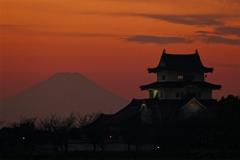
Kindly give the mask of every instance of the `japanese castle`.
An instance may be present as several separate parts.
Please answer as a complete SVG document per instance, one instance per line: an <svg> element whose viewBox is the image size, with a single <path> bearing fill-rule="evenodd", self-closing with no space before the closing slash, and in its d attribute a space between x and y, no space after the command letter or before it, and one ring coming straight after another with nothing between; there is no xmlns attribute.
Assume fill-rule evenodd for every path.
<svg viewBox="0 0 240 160"><path fill-rule="evenodd" d="M205 73L212 73L214 68L209 68L204 66L201 61L200 57L197 50L192 54L168 54L164 49L159 63L157 67L153 68L148 68L148 73L153 73L157 75L157 81L149 84L140 86L141 90L147 90L149 93L149 99L144 99L141 106L142 116L142 122L149 122L153 120L152 118L164 118L164 115L168 117L171 115L166 114L166 110L168 110L168 113L173 114L175 118L181 118L179 119L195 116L205 116L210 113L210 108L215 105L216 101L212 99L212 90L220 90L221 85L216 85L205 81L206 76ZM144 115L148 117L144 119Z"/></svg>
<svg viewBox="0 0 240 160"><path fill-rule="evenodd" d="M203 65L200 59L197 49L195 54L167 54L164 50L159 63L157 67L148 69L148 73L155 73L157 76L157 81L148 85L144 85L140 87L143 90L149 90L149 98L168 99L182 99L190 93L194 93L196 98L201 99L212 99L212 90L219 89L221 88L221 86L212 84L205 81L206 76L205 73L213 72L213 68L208 68Z"/></svg>
<svg viewBox="0 0 240 160"><path fill-rule="evenodd" d="M212 90L221 90L221 85L218 85L207 82L205 80L207 76L204 74L213 72L213 68L209 68L204 66L201 61L198 51L196 49L195 53L189 54L172 54L166 53L165 48L162 54L158 65L154 68L148 68L148 72L156 74L157 77L155 82L145 85L141 85L140 88L143 91L149 91L149 97L144 99L133 99L131 103L124 108L118 112L112 115L107 115L108 118L106 118L105 114L102 114L97 121L102 122L114 124L122 123L124 121L128 121L129 118L133 121L138 121L135 123L145 124L158 122L169 118L174 119L183 119L195 117L201 117L212 116L211 108L215 106L217 101L212 98ZM101 121L102 117L105 120Z"/></svg>
<svg viewBox="0 0 240 160"><path fill-rule="evenodd" d="M137 151L141 142L142 150L154 150L156 143L160 143L158 138L168 126L169 127L191 121L192 122L205 122L210 123L210 120L215 117L214 109L217 105L217 100L212 99L212 90L221 90L221 85L213 84L205 81L206 73L213 73L213 68L204 67L197 51L191 54L169 54L164 50L162 54L158 65L154 68L148 68L148 73L153 73L157 75L156 81L149 84L140 86L141 91L149 91L149 97L144 99L134 99L125 107L116 113L114 114L102 114L92 123L82 129L78 135L81 135L81 138L88 138L92 143L101 140L101 146L108 145L110 150L124 151L129 150L135 145ZM88 142L83 140L81 141L83 149ZM99 150L95 145L92 150ZM168 140L172 139L171 135L169 135Z"/></svg>

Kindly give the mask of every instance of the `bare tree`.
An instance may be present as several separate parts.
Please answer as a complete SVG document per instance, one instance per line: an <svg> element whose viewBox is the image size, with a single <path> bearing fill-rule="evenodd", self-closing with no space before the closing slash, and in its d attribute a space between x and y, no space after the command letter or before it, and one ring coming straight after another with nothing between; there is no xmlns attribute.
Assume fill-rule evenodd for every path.
<svg viewBox="0 0 240 160"><path fill-rule="evenodd" d="M38 129L42 131L47 131L52 133L52 138L51 136L52 143L56 144L56 145L61 147L63 150L63 146L65 147L65 151L69 150L68 149L68 145L69 135L70 130L75 127L76 121L76 117L72 112L69 116L63 117L60 116L56 114L51 114L51 115L41 119L40 118L37 124Z"/></svg>
<svg viewBox="0 0 240 160"><path fill-rule="evenodd" d="M29 129L35 129L36 125L37 119L36 117L32 117L28 118L24 117L20 117L19 121L12 122L7 125L8 128L14 128Z"/></svg>
<svg viewBox="0 0 240 160"><path fill-rule="evenodd" d="M102 113L98 112L91 112L93 113L88 114L90 113L84 115L78 114L77 117L77 127L80 128L84 127L90 124L96 120L100 115Z"/></svg>
<svg viewBox="0 0 240 160"><path fill-rule="evenodd" d="M105 147L106 146L102 143L100 145L100 141L103 142L103 139L105 139L105 135L104 137L103 132L104 134L103 129L104 127L101 125L90 125L95 121L98 119L101 114L100 112L91 112L93 113L82 115L78 114L77 119L77 127L80 128L81 128L81 132L83 137L81 138L85 139L84 138L88 139L87 143L90 143L93 147L93 151L95 151L98 145L103 150Z"/></svg>
<svg viewBox="0 0 240 160"><path fill-rule="evenodd" d="M109 128L110 127L105 125L99 124L91 126L92 125L87 126L82 129L82 134L83 132L84 137L88 139L87 143L91 144L93 147L93 151L96 151L98 145L102 151L103 150L107 147L107 146L109 142L109 136L111 136Z"/></svg>
<svg viewBox="0 0 240 160"><path fill-rule="evenodd" d="M9 147L13 149L14 150L18 150L23 153L26 152L30 153L30 152L34 151L34 145L35 145L37 140L36 135L36 124L37 118L33 117L31 118L21 117L18 121L10 123L6 126L6 131L8 135L6 141L8 144L9 142Z"/></svg>
<svg viewBox="0 0 240 160"><path fill-rule="evenodd" d="M4 123L4 122L1 118L0 121L0 128L2 128L2 126Z"/></svg>
<svg viewBox="0 0 240 160"><path fill-rule="evenodd" d="M51 115L44 118L39 119L37 123L37 128L41 131L45 131L56 132L59 128L61 123L61 119L62 119L59 115L55 114L51 114Z"/></svg>
<svg viewBox="0 0 240 160"><path fill-rule="evenodd" d="M74 128L76 125L76 117L72 112L69 116L62 118L61 123L59 130L59 132L61 139L61 143L63 143L65 147L65 151L68 151L68 146L69 134L72 128Z"/></svg>

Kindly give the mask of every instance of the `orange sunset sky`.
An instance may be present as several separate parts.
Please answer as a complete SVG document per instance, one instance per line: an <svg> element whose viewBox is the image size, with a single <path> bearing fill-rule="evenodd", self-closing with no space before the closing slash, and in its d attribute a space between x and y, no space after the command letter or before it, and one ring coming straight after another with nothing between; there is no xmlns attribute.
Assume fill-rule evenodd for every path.
<svg viewBox="0 0 240 160"><path fill-rule="evenodd" d="M213 73L208 74L206 81L215 84L222 84L222 90L213 92L213 97L218 99L229 94L240 95L240 11L240 0L234 0L0 0L0 72L0 99L4 99L38 83L56 73L65 72L78 72L84 75L99 85L127 99L148 97L147 91L141 91L139 86L156 81L156 75L147 73L147 68L156 67L164 48L167 53L194 53L197 48L205 67L214 67Z"/></svg>

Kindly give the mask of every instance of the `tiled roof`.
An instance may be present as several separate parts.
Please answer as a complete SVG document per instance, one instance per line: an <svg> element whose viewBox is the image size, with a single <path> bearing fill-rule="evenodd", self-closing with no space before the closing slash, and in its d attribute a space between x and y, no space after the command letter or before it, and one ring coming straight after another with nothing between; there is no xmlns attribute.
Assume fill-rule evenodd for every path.
<svg viewBox="0 0 240 160"><path fill-rule="evenodd" d="M209 83L204 81L200 82L196 81L179 81L175 82L171 81L172 82L168 81L165 81L167 82L156 82L146 85L144 85L140 86L141 90L155 89L162 88L183 88L190 85L196 86L197 88L204 89L218 89L218 91L221 87L221 85L217 85Z"/></svg>
<svg viewBox="0 0 240 160"><path fill-rule="evenodd" d="M204 66L203 65L200 58L198 53L192 54L171 54L163 53L161 57L161 59L158 66L154 68L148 68L148 72L151 73L156 73L160 71L166 70L173 71L197 71L208 72L212 72L213 70L213 68L208 68ZM162 62L164 62L165 66L160 66L161 61Z"/></svg>
<svg viewBox="0 0 240 160"><path fill-rule="evenodd" d="M101 114L99 118L94 122L88 126L87 127L91 126L94 127L98 126L99 127L110 125L119 126L117 125L128 124L135 124L140 122L141 112L140 110L143 103L149 108L152 109L156 108L160 108L164 110L169 110L173 111L180 108L190 101L194 96L198 101L209 109L217 105L217 101L212 99L207 99L203 100L201 99L197 99L194 94L190 94L183 99L155 99L157 98L151 99L133 99L131 103L118 112L114 114L110 115Z"/></svg>
<svg viewBox="0 0 240 160"><path fill-rule="evenodd" d="M105 114L101 114L98 119L94 121L94 122L89 125L92 126L97 126L109 124L113 125L116 124L120 124L124 122L128 119L132 119L131 118L136 116L140 116L140 112L139 108L135 107L135 104L133 104L133 101L125 107L119 111L117 113L108 115Z"/></svg>
<svg viewBox="0 0 240 160"><path fill-rule="evenodd" d="M143 103L145 103L147 107L151 108L160 107L168 107L170 109L176 109L181 107L190 101L195 96L191 95L189 95L183 99L155 99L157 98L149 99L135 99L133 102L137 108L140 108ZM198 99L199 102L205 106L210 107L215 106L217 105L217 101L213 99Z"/></svg>

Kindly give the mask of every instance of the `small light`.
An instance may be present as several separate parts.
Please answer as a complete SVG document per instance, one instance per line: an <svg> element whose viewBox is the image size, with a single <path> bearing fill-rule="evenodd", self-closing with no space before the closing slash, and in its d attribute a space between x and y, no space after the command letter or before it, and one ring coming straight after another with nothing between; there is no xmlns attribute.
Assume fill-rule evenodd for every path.
<svg viewBox="0 0 240 160"><path fill-rule="evenodd" d="M112 137L110 134L109 138L111 139Z"/></svg>
<svg viewBox="0 0 240 160"><path fill-rule="evenodd" d="M25 137L22 137L23 140L25 140Z"/></svg>
<svg viewBox="0 0 240 160"><path fill-rule="evenodd" d="M158 149L161 147L157 146L157 150Z"/></svg>

